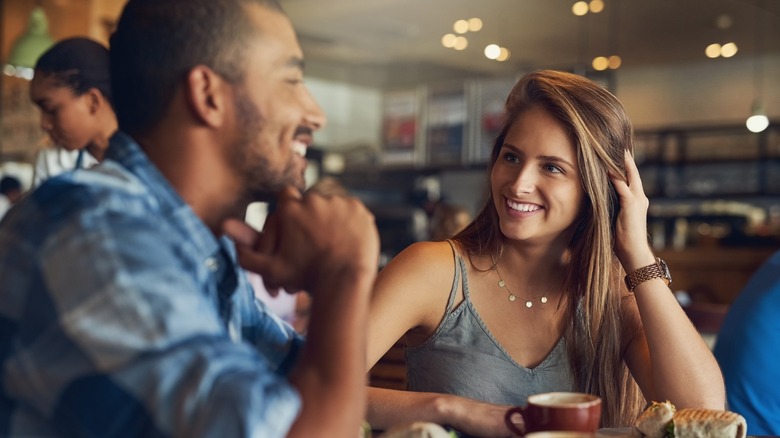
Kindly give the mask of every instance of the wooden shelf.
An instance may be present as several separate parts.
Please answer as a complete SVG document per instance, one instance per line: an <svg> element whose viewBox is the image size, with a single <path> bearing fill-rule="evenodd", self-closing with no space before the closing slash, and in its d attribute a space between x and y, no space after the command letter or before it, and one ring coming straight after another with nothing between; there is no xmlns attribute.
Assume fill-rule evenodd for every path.
<svg viewBox="0 0 780 438"><path fill-rule="evenodd" d="M778 248L735 248L712 246L700 246L677 250L665 250L657 251L656 255L662 258L667 262L673 277L672 290L685 290L690 294L694 301L717 304L730 304L743 288L753 274Z"/></svg>

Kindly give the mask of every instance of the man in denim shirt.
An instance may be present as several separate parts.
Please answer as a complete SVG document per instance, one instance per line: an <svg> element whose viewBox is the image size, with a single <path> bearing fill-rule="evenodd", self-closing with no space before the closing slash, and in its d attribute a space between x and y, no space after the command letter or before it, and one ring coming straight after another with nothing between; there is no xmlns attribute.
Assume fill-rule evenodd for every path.
<svg viewBox="0 0 780 438"><path fill-rule="evenodd" d="M324 124L323 114L302 83L302 54L290 22L274 2L267 0L129 0L111 40L112 81L120 130L112 139L105 161L91 170L80 170L48 180L7 215L0 230L0 436L17 436L348 437L356 435L365 410L365 320L380 250L373 218L358 200L301 193L306 150L313 132ZM255 300L239 264L262 275L269 289L307 290L314 300L307 342ZM241 222L247 203L275 198L278 206L261 235Z"/></svg>

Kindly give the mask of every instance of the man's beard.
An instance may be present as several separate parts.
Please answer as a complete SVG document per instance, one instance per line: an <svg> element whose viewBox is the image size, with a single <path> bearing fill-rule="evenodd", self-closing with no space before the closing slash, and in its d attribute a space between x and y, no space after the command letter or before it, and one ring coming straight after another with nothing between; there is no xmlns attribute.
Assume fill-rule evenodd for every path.
<svg viewBox="0 0 780 438"><path fill-rule="evenodd" d="M263 125L262 118L257 107L247 96L244 92L238 89L235 107L239 138L232 147L232 166L241 176L244 184L242 197L248 202L271 202L285 186L292 185L303 191L301 176L296 176L295 166L292 160L286 163L284 168L280 170L274 170L268 159L259 152L261 148L259 144L258 137Z"/></svg>

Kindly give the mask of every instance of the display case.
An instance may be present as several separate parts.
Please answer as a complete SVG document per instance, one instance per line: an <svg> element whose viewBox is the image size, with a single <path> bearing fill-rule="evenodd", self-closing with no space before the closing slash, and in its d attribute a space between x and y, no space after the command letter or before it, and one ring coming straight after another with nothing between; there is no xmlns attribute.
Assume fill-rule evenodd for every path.
<svg viewBox="0 0 780 438"><path fill-rule="evenodd" d="M635 136L636 155L646 192L649 196L669 198L695 198L763 196L780 195L780 179L777 175L780 162L780 125L774 124L762 133L751 133L743 126L696 128L639 132Z"/></svg>

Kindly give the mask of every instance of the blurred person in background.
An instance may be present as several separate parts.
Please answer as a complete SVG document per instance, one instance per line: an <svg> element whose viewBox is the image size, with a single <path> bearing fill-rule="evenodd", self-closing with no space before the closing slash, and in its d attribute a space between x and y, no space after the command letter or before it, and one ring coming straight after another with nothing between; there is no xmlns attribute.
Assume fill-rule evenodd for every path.
<svg viewBox="0 0 780 438"><path fill-rule="evenodd" d="M430 240L435 241L442 241L451 238L466 227L472 219L470 213L465 207L445 201L440 201L433 209L430 221Z"/></svg>
<svg viewBox="0 0 780 438"><path fill-rule="evenodd" d="M113 107L111 87L108 49L96 41L80 36L59 41L46 51L36 62L33 79L30 85L30 99L41 111L40 125L49 137L54 147L41 150L37 153L34 166L33 187L37 187L45 180L65 171L91 167L104 158L110 137L117 129L117 122Z"/></svg>
<svg viewBox="0 0 780 438"><path fill-rule="evenodd" d="M780 252L777 252L760 267L732 303L718 333L714 353L722 369L726 387L727 404L729 408L746 418L751 436L780 436L780 346L780 324L777 319L780 314Z"/></svg>
<svg viewBox="0 0 780 438"><path fill-rule="evenodd" d="M22 186L20 180L7 174L0 179L0 220L10 208L12 205L18 202L22 195Z"/></svg>

